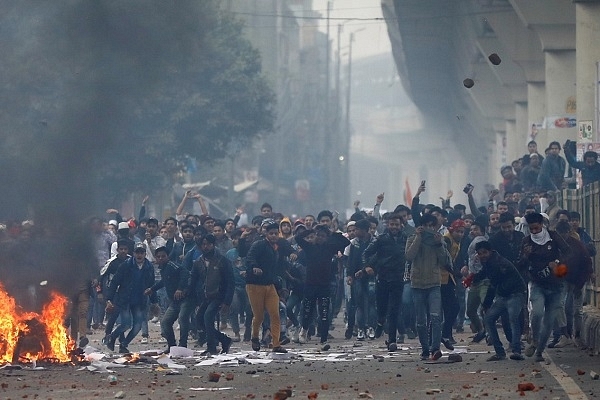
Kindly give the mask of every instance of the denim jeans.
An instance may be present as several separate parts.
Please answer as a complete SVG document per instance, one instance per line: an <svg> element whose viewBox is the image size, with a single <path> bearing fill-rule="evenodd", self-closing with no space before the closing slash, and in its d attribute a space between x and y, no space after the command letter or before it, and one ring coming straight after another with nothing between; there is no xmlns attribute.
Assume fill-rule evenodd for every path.
<svg viewBox="0 0 600 400"><path fill-rule="evenodd" d="M216 319L220 309L222 302L218 300L206 300L206 306L204 312L203 319L206 336L207 346L207 350L214 352L216 351L216 347L219 342L223 342L226 335L216 329L215 324ZM199 319L202 317L198 314L197 318ZM201 309L205 307L201 307Z"/></svg>
<svg viewBox="0 0 600 400"><path fill-rule="evenodd" d="M394 281L390 282L386 281L377 281L376 290L377 316L377 324L384 325L387 317L388 327L388 343L395 343L396 341L398 328L398 316L402 300L402 294L404 285L404 281Z"/></svg>
<svg viewBox="0 0 600 400"><path fill-rule="evenodd" d="M139 332L142 326L142 322L146 319L147 310L146 303L141 303L143 304L128 305L120 309L120 315L119 313L120 322L111 334L111 338L115 339L123 336L128 329L130 330L125 337L124 341L120 343L122 346L127 347Z"/></svg>
<svg viewBox="0 0 600 400"><path fill-rule="evenodd" d="M431 352L439 351L441 339L441 293L440 286L424 289L412 288L413 297L416 316L416 322L419 339L422 349L422 354L427 355ZM431 340L430 340L427 327L428 313L431 326Z"/></svg>
<svg viewBox="0 0 600 400"><path fill-rule="evenodd" d="M459 280L458 280L455 290L457 301L459 307L458 312L455 323L456 327L462 328L464 324L466 315L466 289Z"/></svg>
<svg viewBox="0 0 600 400"><path fill-rule="evenodd" d="M195 306L194 302L189 299L185 299L182 301L171 301L164 313L161 322L161 334L167 341L169 347L175 346L176 344L175 334L173 328L175 321L179 319L180 329L179 347L187 347L187 342L190 325L190 320L189 316Z"/></svg>
<svg viewBox="0 0 600 400"><path fill-rule="evenodd" d="M467 300L466 313L470 320L476 333L483 331L484 327L482 322L479 316L479 308L484 300L486 296L489 285L489 280L486 279L479 282L472 284L468 291Z"/></svg>
<svg viewBox="0 0 600 400"><path fill-rule="evenodd" d="M455 288L456 286L450 278L448 284L442 284L440 288L442 299L443 322L442 333L442 337L448 339L452 337L452 329L456 319L459 309L459 305L456 296Z"/></svg>
<svg viewBox="0 0 600 400"><path fill-rule="evenodd" d="M409 329L416 333L416 321L414 304L413 299L412 289L410 281L406 281L404 285L402 296L402 311L401 313L402 317L402 321L401 321L403 329L406 334L406 330Z"/></svg>
<svg viewBox="0 0 600 400"><path fill-rule="evenodd" d="M300 313L302 309L302 299L303 295L299 294L293 289L288 298L286 306L287 312L287 318L289 318L293 326L297 328L300 326L299 317Z"/></svg>
<svg viewBox="0 0 600 400"><path fill-rule="evenodd" d="M351 295L347 308L348 308L348 330L353 330L355 325L358 324L358 328L363 330L367 328L367 318L369 310L369 299L368 297L369 283L367 279L354 279L350 287Z"/></svg>
<svg viewBox="0 0 600 400"><path fill-rule="evenodd" d="M521 353L521 333L520 314L526 297L524 293L517 293L507 297L496 296L494 302L485 315L484 320L486 330L491 340L497 355L505 356L506 353L499 336L496 323L501 316L508 317L511 332L510 345L513 353Z"/></svg>
<svg viewBox="0 0 600 400"><path fill-rule="evenodd" d="M545 348L561 306L561 297L563 293L562 285L551 287L547 287L541 286L535 283L531 283L530 290L530 296L531 310L530 317L533 342L535 344L537 353L541 354Z"/></svg>
<svg viewBox="0 0 600 400"><path fill-rule="evenodd" d="M248 298L245 287L239 287L235 286L233 299L231 304L229 318L233 332L237 335L240 333L239 316L243 314L245 318L244 321L245 331L249 336L251 328L252 314Z"/></svg>
<svg viewBox="0 0 600 400"><path fill-rule="evenodd" d="M578 337L582 327L582 307L583 295L582 290L570 283L564 281L563 286L563 299L561 302L561 308L555 321L553 336L555 340L558 340L562 334L566 333L570 336Z"/></svg>

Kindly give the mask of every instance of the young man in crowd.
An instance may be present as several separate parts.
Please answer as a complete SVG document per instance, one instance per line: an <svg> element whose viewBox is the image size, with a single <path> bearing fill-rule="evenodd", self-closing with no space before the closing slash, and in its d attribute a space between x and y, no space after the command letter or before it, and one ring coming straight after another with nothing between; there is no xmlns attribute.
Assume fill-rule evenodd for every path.
<svg viewBox="0 0 600 400"><path fill-rule="evenodd" d="M206 335L207 346L206 355L212 355L217 354L217 343L221 343L221 353L227 354L233 340L215 328L215 324L218 313L225 316L229 315L229 310L234 292L234 278L232 266L228 259L217 251L215 246L216 240L213 234L209 233L200 239L200 249L202 253L199 260L194 264L190 279L190 290L195 292L200 300L200 305L196 315L197 324L201 324Z"/></svg>
<svg viewBox="0 0 600 400"><path fill-rule="evenodd" d="M195 305L190 297L185 296L188 286L190 278L190 274L188 270L169 260L167 248L163 246L156 249L155 254L156 263L161 275L161 280L157 282L150 288L146 290L145 294L150 295L160 289L165 288L169 304L163 315L161 322L161 334L167 341L167 348L164 353L169 353L171 347L177 345L173 328L173 324L179 319L180 323L180 332L179 347L187 347L187 342L190 322L189 318L180 318L180 316L189 316Z"/></svg>
<svg viewBox="0 0 600 400"><path fill-rule="evenodd" d="M110 334L105 345L113 352L116 339L121 338L124 333L129 330L123 341L120 342L119 353L129 353L128 346L141 329L148 312L145 290L153 286L155 282L154 268L146 257L146 245L138 244L134 250L134 256L120 265L106 294L106 312L110 313L117 307L119 311L120 322ZM156 307L157 299L153 293L150 298L154 308Z"/></svg>
<svg viewBox="0 0 600 400"><path fill-rule="evenodd" d="M512 352L510 359L519 361L524 359L521 353L521 326L519 318L522 308L525 303L527 286L514 265L507 259L499 255L488 241L481 241L476 244L476 251L480 261L487 272L490 282L485 298L481 307L486 310L484 320L487 332L495 349L495 354L488 358L488 361L499 361L506 358L506 352L499 337L496 324L499 317L507 314L510 326L510 332L504 332L510 339L510 345Z"/></svg>
<svg viewBox="0 0 600 400"><path fill-rule="evenodd" d="M281 345L280 337L279 298L274 284L277 277L283 274L285 257L291 256L294 252L289 242L279 236L279 225L272 220L262 227L265 236L252 243L246 258L246 289L253 314L251 339L253 351L260 351L259 330L263 323L265 310L269 316L273 347L272 351L276 353L288 353Z"/></svg>
<svg viewBox="0 0 600 400"><path fill-rule="evenodd" d="M404 284L405 256L407 237L403 230L403 222L400 216L392 213L388 218L388 225L387 230L372 241L364 251L363 256L363 262L364 268L360 270L359 277L377 275L376 292L377 314L377 325L375 329L375 337L379 338L383 334L386 317L388 325L388 350L397 351L398 318Z"/></svg>
<svg viewBox="0 0 600 400"><path fill-rule="evenodd" d="M437 218L430 214L425 214L420 219L420 225L415 229L415 234L408 238L406 245L406 260L411 262L410 276L416 315L418 335L422 350L421 355L422 360L428 359L430 355L432 360L438 360L442 355L440 350L441 336L441 312L440 271L449 261L449 255L445 247L442 235L436 232ZM428 332L428 314L429 315L431 338Z"/></svg>
<svg viewBox="0 0 600 400"><path fill-rule="evenodd" d="M544 224L544 217L538 213L533 213L525 216L530 230L530 235L524 241L521 248L520 269L527 268L531 279L530 290L532 343L525 349L525 355L529 357L535 355L535 361L544 361L543 353L552 330L560 308L560 303L564 294L562 278L557 277L557 266L569 256L569 246L557 232L547 230Z"/></svg>
<svg viewBox="0 0 600 400"><path fill-rule="evenodd" d="M343 251L351 242L340 233L331 231L329 226L331 213L323 211L318 216L320 224L313 229L307 230L295 236L296 242L306 254L306 280L304 290L304 305L302 317L302 328L299 339L301 343L306 343L309 325L316 305L318 309L321 349L326 351L331 347L327 343L329 328L329 318L331 295L331 285L336 272L333 267L332 260L338 253ZM314 241L308 241L306 236L315 233Z"/></svg>

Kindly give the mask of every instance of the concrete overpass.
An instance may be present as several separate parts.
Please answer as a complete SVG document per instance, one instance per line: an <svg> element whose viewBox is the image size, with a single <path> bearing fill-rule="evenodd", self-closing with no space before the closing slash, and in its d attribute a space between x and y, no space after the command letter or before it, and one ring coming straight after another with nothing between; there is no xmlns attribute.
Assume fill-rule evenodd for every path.
<svg viewBox="0 0 600 400"><path fill-rule="evenodd" d="M499 167L523 155L534 124L538 132L535 138L541 153L553 139L563 143L566 139L577 140L578 127L555 128L556 117L580 121L593 121L593 141L599 142L597 92L600 48L600 0L382 0L382 6L392 44L395 62L405 90L423 115L425 129L452 140L462 154L467 167L468 178L477 184L500 181ZM496 52L503 61L495 66L487 57ZM465 78L473 79L475 84L470 90L462 86Z"/></svg>

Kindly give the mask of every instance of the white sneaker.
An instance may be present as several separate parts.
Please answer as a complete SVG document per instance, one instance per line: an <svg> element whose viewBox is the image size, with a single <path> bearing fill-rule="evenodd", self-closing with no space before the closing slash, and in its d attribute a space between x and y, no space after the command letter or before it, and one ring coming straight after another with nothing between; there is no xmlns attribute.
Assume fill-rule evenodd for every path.
<svg viewBox="0 0 600 400"><path fill-rule="evenodd" d="M152 318L151 321L152 323L156 323L159 322L159 318L156 316Z"/></svg>
<svg viewBox="0 0 600 400"><path fill-rule="evenodd" d="M376 339L375 338L375 330L371 327L369 327L367 331L367 335L370 340Z"/></svg>
<svg viewBox="0 0 600 400"><path fill-rule="evenodd" d="M558 342L559 343L556 343L554 347L557 348L562 348L573 344L573 343L572 339L564 335L563 334Z"/></svg>
<svg viewBox="0 0 600 400"><path fill-rule="evenodd" d="M160 337L158 341L160 343L166 343L167 341L164 337Z"/></svg>
<svg viewBox="0 0 600 400"><path fill-rule="evenodd" d="M142 337L141 339L141 343L143 344L147 344L148 342L148 337Z"/></svg>
<svg viewBox="0 0 600 400"><path fill-rule="evenodd" d="M295 343L299 343L300 328L298 327L293 327L289 329L293 332L291 332L292 340Z"/></svg>
<svg viewBox="0 0 600 400"><path fill-rule="evenodd" d="M299 343L303 344L306 343L307 343L308 339L307 338L307 332L306 330L302 328L299 334Z"/></svg>
<svg viewBox="0 0 600 400"><path fill-rule="evenodd" d="M364 330L360 329L359 328L357 335L357 340L360 341L364 341L365 339L365 334Z"/></svg>

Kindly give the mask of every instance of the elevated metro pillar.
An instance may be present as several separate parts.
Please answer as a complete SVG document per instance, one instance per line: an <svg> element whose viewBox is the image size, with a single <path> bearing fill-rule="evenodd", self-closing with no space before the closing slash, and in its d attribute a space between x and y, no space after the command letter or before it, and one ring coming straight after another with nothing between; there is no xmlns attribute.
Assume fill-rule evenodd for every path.
<svg viewBox="0 0 600 400"><path fill-rule="evenodd" d="M600 2L576 2L576 42L577 52L576 56L577 60L576 70L577 116L578 121L582 121L589 120L593 121L594 141L600 142L599 125L598 101L595 97L598 78L598 69L597 64L600 60L600 27Z"/></svg>

